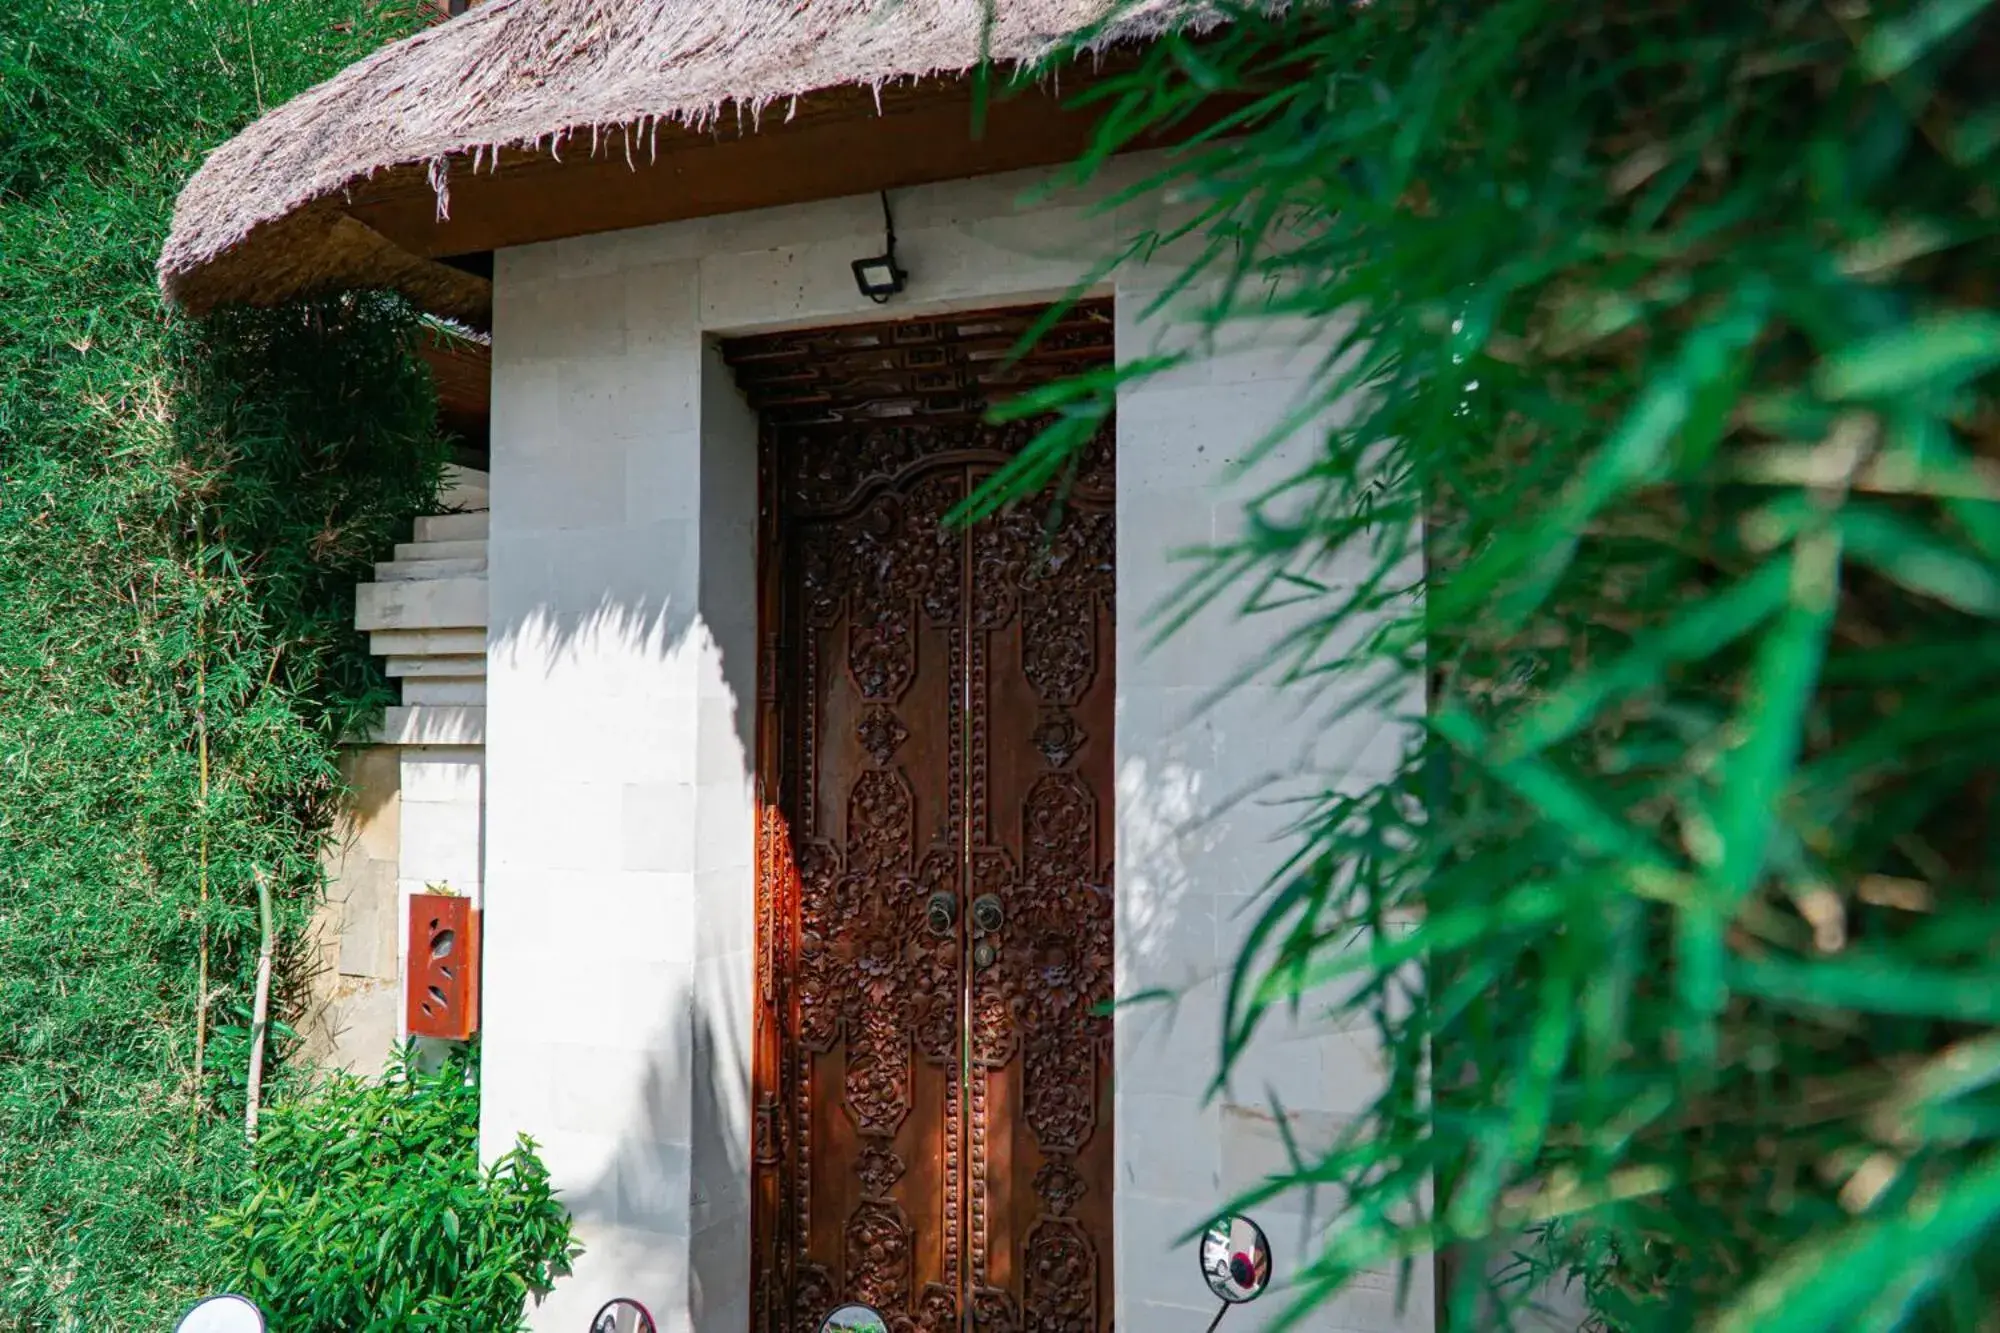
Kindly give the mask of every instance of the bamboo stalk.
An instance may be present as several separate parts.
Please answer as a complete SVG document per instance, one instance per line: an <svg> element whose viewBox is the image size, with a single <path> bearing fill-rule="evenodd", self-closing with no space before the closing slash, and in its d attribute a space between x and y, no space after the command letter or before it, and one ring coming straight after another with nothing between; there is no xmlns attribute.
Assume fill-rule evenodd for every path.
<svg viewBox="0 0 2000 1333"><path fill-rule="evenodd" d="M274 942L274 916L270 888L262 869L254 869L257 890L261 932L261 940L256 972L245 1115L246 1139L255 1144L262 1084Z"/></svg>
<svg viewBox="0 0 2000 1333"><path fill-rule="evenodd" d="M199 911L198 976L194 1068L191 1095L190 1139L198 1133L204 1073L210 963L206 910L209 894L209 842L207 812L210 783L210 754L206 706L205 633L206 594L205 581L205 539L199 515L196 522L198 604L196 622L197 661L196 668L198 771L198 851Z"/></svg>

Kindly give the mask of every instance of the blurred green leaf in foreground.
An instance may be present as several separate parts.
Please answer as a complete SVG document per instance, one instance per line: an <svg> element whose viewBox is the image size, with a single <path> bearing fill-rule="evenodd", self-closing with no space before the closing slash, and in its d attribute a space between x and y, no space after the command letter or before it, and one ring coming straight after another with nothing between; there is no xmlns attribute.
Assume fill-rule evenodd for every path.
<svg viewBox="0 0 2000 1333"><path fill-rule="evenodd" d="M1425 708L1395 780L1298 805L1299 853L1269 887L1229 988L1221 1057L1225 1066L1275 1011L1345 1009L1378 1029L1389 1076L1347 1136L1246 1200L1316 1186L1340 1205L1297 1290L1296 1317L1362 1274L1443 1257L1452 1328L1505 1327L1548 1277L1576 1282L1601 1326L1638 1331L2000 1328L2000 819L2000 312L2000 20L1984 0L1856 4L1372 0L1236 14L1204 39L1171 38L1088 94L1104 116L1083 176L1139 134L1227 109L1228 119L1145 186L1187 200L1198 220L1138 244L1198 251L1176 296L1217 329L1283 319L1326 347L1314 393L1271 441L1317 421L1304 464L1248 508L1238 534L1196 554L1160 631L1219 605L1286 626L1255 672L1336 710L1426 682ZM1056 473L1098 388L1078 395L1016 494Z"/></svg>

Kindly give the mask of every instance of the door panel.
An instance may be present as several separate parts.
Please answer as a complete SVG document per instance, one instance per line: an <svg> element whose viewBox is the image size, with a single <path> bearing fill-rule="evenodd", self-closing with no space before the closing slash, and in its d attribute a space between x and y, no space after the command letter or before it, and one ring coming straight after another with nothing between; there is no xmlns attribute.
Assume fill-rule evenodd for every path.
<svg viewBox="0 0 2000 1333"><path fill-rule="evenodd" d="M774 431L766 450L767 542L777 577L766 587L760 764L777 797L760 830L762 959L757 1090L757 1320L760 1333L808 1333L839 1299L861 1299L896 1316L898 1330L1105 1333L1110 1329L1110 1026L1097 1007L1111 996L1112 430L1107 422L1057 510L1049 496L967 530L944 527L943 515L1033 432L962 421Z"/></svg>
<svg viewBox="0 0 2000 1333"><path fill-rule="evenodd" d="M808 1329L836 1294L900 1312L915 1310L924 1288L955 1289L961 1240L939 1203L947 1187L946 1144L958 1135L960 932L955 918L941 930L926 917L930 894L959 894L960 763L953 725L961 710L962 542L943 535L942 517L963 493L963 470L933 470L901 488L871 487L796 505L784 610L792 653L783 808L792 815L800 882L788 1036L793 1067L788 1110L797 1131L787 1172L795 1227L795 1325Z"/></svg>
<svg viewBox="0 0 2000 1333"><path fill-rule="evenodd" d="M1093 456L1088 481L1073 490L1052 533L1046 503L1017 507L972 532L974 589L968 676L974 731L971 830L975 900L970 916L971 1094L972 1283L991 1292L988 1307L1020 1310L1020 1324L993 1319L994 1327L1088 1333L1110 1327L1110 1019L1093 1011L1112 995L1111 824L1113 540L1108 458Z"/></svg>

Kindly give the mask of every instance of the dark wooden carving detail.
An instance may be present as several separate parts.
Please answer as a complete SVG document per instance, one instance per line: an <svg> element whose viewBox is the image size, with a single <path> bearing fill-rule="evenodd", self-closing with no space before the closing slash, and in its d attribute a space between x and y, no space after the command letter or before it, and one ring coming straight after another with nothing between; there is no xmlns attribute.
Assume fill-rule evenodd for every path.
<svg viewBox="0 0 2000 1333"><path fill-rule="evenodd" d="M791 1333L816 1333L825 1314L841 1299L831 1277L822 1265L806 1262L798 1265L794 1279L794 1298L791 1308Z"/></svg>
<svg viewBox="0 0 2000 1333"><path fill-rule="evenodd" d="M971 1302L972 1326L975 1333L1015 1333L1020 1327L1016 1303L1010 1292L1002 1289L981 1286L974 1289Z"/></svg>
<svg viewBox="0 0 2000 1333"><path fill-rule="evenodd" d="M907 1169L894 1152L878 1144L871 1144L862 1151L856 1165L856 1171L867 1197L884 1198Z"/></svg>
<svg viewBox="0 0 2000 1333"><path fill-rule="evenodd" d="M1087 1188L1073 1166L1066 1160L1055 1158L1050 1160L1036 1173L1033 1183L1045 1213L1055 1216L1065 1216L1071 1214Z"/></svg>
<svg viewBox="0 0 2000 1333"><path fill-rule="evenodd" d="M1028 1326L1036 1333L1098 1333L1097 1306L1098 1257L1088 1235L1076 1221L1065 1219L1044 1219L1033 1226L1027 1242L1022 1304L1028 1315Z"/></svg>
<svg viewBox="0 0 2000 1333"><path fill-rule="evenodd" d="M1022 359L1010 355L1041 314L1035 310L978 311L914 321L768 335L732 340L724 354L748 400L768 421L794 428L872 422L916 417L977 419L992 403L1111 360L1113 315L1109 301L1090 301L1075 305Z"/></svg>
<svg viewBox="0 0 2000 1333"><path fill-rule="evenodd" d="M908 737L908 729L890 708L876 707L865 714L857 728L857 736L871 761L878 765L886 765L893 757L896 751Z"/></svg>
<svg viewBox="0 0 2000 1333"><path fill-rule="evenodd" d="M846 1248L847 1296L885 1311L903 1311L910 1306L911 1232L901 1212L893 1203L871 1201L862 1203L849 1218L845 1232Z"/></svg>
<svg viewBox="0 0 2000 1333"><path fill-rule="evenodd" d="M1077 752L1086 738L1072 714L1066 709L1058 707L1047 710L1031 739L1050 767L1062 769Z"/></svg>
<svg viewBox="0 0 2000 1333"><path fill-rule="evenodd" d="M909 1042L895 1016L870 1006L849 1029L845 1089L847 1108L862 1135L892 1137L910 1110ZM886 975L878 969L877 978Z"/></svg>
<svg viewBox="0 0 2000 1333"><path fill-rule="evenodd" d="M943 1284L927 1284L919 1300L919 1311L910 1324L910 1333L960 1333L959 1304L954 1287ZM905 1333L901 1328L895 1333Z"/></svg>
<svg viewBox="0 0 2000 1333"><path fill-rule="evenodd" d="M1110 901L1113 571L1112 425L1107 421L1061 489L965 530L944 525L945 514L1034 435L1036 423L991 427L951 405L1109 357L1109 307L1092 305L1069 319L1047 356L1019 371L995 369L1025 316L970 315L923 325L743 340L724 353L765 415L763 659L776 665L759 709L759 775L768 799L759 831L759 1024L755 1130L756 1333L807 1328L839 1299L863 1299L884 1309L898 1333L1102 1333L1110 1327L1111 1146L1109 1095L1112 914ZM926 906L935 894L953 895L956 925L942 930ZM999 913L974 920L979 899Z"/></svg>
<svg viewBox="0 0 2000 1333"><path fill-rule="evenodd" d="M974 1248L988 1263L973 1275L1008 1297L974 1305L975 1326L1053 1333L1096 1333L1110 1324L1109 1242L1112 1169L1109 1123L1110 1022L1103 1010L1112 996L1111 816L1112 644L1114 579L1109 430L1100 433L1055 524L1046 507L1022 506L999 516L974 534L974 623L986 643L967 693L985 704L990 755L981 797L988 815L973 857L974 892L995 894L1004 904L1003 925L979 939L994 950L993 963L972 969L972 1067L991 1089L973 1137L1007 1136L1010 1152L990 1156L994 1199Z"/></svg>
<svg viewBox="0 0 2000 1333"><path fill-rule="evenodd" d="M841 886L857 897L869 883L867 878L907 868L911 853L912 796L907 780L898 772L878 769L863 772L851 786L847 822L847 866L856 879Z"/></svg>

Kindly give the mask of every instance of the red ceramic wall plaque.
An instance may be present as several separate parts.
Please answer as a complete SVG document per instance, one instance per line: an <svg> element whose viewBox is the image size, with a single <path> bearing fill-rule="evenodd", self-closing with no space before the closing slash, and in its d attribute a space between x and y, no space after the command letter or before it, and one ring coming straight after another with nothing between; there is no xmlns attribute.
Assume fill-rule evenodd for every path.
<svg viewBox="0 0 2000 1333"><path fill-rule="evenodd" d="M406 974L406 1023L409 1035L456 1040L468 1039L477 1029L480 918L467 897L418 893L409 899L409 959Z"/></svg>

